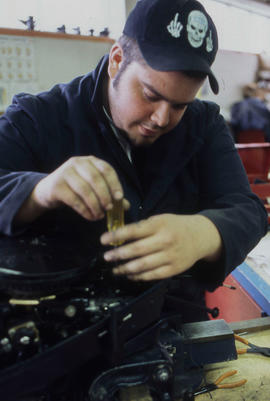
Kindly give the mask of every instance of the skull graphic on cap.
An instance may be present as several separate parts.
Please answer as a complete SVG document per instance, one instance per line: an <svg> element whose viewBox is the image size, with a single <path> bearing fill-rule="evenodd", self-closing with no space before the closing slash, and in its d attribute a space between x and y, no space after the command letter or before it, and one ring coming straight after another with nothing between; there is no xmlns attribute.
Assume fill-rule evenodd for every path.
<svg viewBox="0 0 270 401"><path fill-rule="evenodd" d="M206 35L208 27L208 22L206 17L202 12L197 10L192 10L194 11L191 11L188 17L187 26L186 28L188 33L188 39L190 43L193 47L197 48L201 46Z"/></svg>

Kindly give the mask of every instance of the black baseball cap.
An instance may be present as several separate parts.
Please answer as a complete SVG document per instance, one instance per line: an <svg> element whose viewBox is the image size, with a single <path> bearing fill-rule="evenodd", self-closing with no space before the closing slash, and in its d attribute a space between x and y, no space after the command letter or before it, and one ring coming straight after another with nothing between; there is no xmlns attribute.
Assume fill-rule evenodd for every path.
<svg viewBox="0 0 270 401"><path fill-rule="evenodd" d="M199 71L208 75L209 80L212 91L217 94L219 90L219 85L210 67L214 61L218 48L218 40L216 28L211 18L206 11L202 4L195 0L138 0L135 6L129 15L125 24L123 32L126 36L136 39L142 54L148 65L156 70L163 71Z"/></svg>

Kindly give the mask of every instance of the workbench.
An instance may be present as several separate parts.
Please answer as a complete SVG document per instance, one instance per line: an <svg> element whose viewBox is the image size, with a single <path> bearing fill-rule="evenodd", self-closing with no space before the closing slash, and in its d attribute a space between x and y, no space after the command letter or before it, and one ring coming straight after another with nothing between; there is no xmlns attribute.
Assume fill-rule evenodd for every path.
<svg viewBox="0 0 270 401"><path fill-rule="evenodd" d="M247 379L247 382L241 387L230 389L218 389L211 392L199 395L195 397L195 401L270 401L270 358L256 354L244 354L238 356L237 360L213 364L205 366L205 375L203 384L215 381L222 374L230 370L236 370L239 372L231 377L225 379L223 383L228 382L238 381L242 379ZM256 345L270 347L270 317L265 317L239 322L234 322L229 324L232 330ZM145 386L140 386L120 390L120 401L152 401L152 398ZM243 348L243 344L236 342L238 348Z"/></svg>
<svg viewBox="0 0 270 401"><path fill-rule="evenodd" d="M231 377L225 379L223 383L237 381L243 379L247 379L247 383L240 387L232 389L218 389L210 393L203 394L196 396L196 401L258 401L269 401L270 397L270 358L256 354L244 354L238 356L238 359L236 360L205 366L205 378L207 382L212 382L225 372L236 369L238 373ZM239 333L248 332L243 337L247 338L250 342L260 346L270 347L270 317L266 317L243 322L239 322L231 323L230 325L234 332ZM238 348L243 348L243 344L236 342Z"/></svg>

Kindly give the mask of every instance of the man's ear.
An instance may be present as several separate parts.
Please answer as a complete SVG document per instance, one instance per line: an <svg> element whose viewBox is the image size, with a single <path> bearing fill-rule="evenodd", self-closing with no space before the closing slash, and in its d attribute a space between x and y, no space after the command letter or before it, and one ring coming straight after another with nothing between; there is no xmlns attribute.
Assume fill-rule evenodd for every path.
<svg viewBox="0 0 270 401"><path fill-rule="evenodd" d="M123 60L123 52L121 46L117 43L115 43L112 47L110 51L109 58L108 72L110 79L113 79L119 70L122 62Z"/></svg>

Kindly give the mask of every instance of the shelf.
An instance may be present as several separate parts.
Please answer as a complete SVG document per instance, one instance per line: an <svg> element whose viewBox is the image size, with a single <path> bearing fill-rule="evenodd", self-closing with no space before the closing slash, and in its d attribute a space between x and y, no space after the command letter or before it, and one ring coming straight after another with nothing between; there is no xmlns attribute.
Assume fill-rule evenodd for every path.
<svg viewBox="0 0 270 401"><path fill-rule="evenodd" d="M116 41L113 39L108 37L98 36L91 36L71 34L58 32L34 31L23 29L0 28L0 35L4 35L23 36L45 38L58 39L81 40L113 43Z"/></svg>

